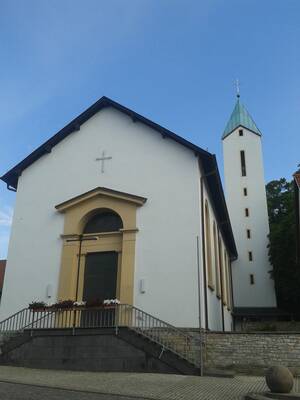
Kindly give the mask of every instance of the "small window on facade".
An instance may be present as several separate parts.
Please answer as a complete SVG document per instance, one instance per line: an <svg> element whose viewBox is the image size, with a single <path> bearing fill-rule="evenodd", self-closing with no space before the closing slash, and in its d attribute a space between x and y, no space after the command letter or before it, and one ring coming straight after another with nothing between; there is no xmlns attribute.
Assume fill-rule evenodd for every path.
<svg viewBox="0 0 300 400"><path fill-rule="evenodd" d="M247 238L250 239L251 237L251 233L250 229L247 229Z"/></svg>
<svg viewBox="0 0 300 400"><path fill-rule="evenodd" d="M252 251L249 251L248 253L249 261L253 261L253 256Z"/></svg>
<svg viewBox="0 0 300 400"><path fill-rule="evenodd" d="M249 209L247 208L245 208L245 216L248 217L249 217Z"/></svg>
<svg viewBox="0 0 300 400"><path fill-rule="evenodd" d="M250 274L250 284L253 285L254 285L254 275L252 274Z"/></svg>
<svg viewBox="0 0 300 400"><path fill-rule="evenodd" d="M243 150L241 151L240 152L241 166L241 170L242 176L246 176L246 166L245 155L245 151Z"/></svg>
<svg viewBox="0 0 300 400"><path fill-rule="evenodd" d="M239 131L239 136L243 136L243 130L241 128Z"/></svg>
<svg viewBox="0 0 300 400"><path fill-rule="evenodd" d="M244 188L243 190L244 196L247 196L248 195L247 188Z"/></svg>

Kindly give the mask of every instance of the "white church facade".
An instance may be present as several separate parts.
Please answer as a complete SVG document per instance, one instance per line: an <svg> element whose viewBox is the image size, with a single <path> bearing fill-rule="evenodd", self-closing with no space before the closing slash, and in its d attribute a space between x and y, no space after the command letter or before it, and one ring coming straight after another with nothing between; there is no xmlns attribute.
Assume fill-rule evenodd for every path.
<svg viewBox="0 0 300 400"><path fill-rule="evenodd" d="M274 286L268 275L267 248L268 226L259 135L248 127L249 122L237 121L227 136L223 138L228 211L215 155L204 150L131 110L107 98L103 97L7 173L1 177L9 189L17 192L0 313L0 321L23 308L33 301L56 302L62 300L84 300L118 298L121 303L133 305L177 327L202 328L220 331L233 329L233 307L276 307ZM243 221L242 210L248 206L240 194L246 184L252 200L250 225ZM253 170L247 181L239 176L241 150L247 150L248 171ZM248 242L241 237L247 229L253 229L253 240ZM244 143L239 142L239 128L244 131ZM248 265L249 251L253 251L253 264ZM249 277L252 273L256 282L249 287ZM257 154L252 160L251 151Z"/></svg>

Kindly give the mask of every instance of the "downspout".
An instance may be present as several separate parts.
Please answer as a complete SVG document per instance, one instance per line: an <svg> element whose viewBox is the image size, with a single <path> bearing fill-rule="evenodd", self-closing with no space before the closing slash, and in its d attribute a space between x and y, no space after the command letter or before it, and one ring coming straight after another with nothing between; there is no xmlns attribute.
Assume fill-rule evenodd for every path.
<svg viewBox="0 0 300 400"><path fill-rule="evenodd" d="M200 376L203 376L203 350L204 348L203 343L202 330L202 321L201 314L202 316L201 309L201 282L200 261L200 250L199 241L199 237L198 235L196 239L197 249L197 264L198 284L198 297L199 317L199 329L200 349Z"/></svg>
<svg viewBox="0 0 300 400"><path fill-rule="evenodd" d="M203 267L203 275L204 277L203 282L204 294L205 314L205 329L208 330L208 309L207 294L206 281L207 283L206 268L206 259L205 248L204 227L204 216L203 187L203 177L202 175L200 179L201 187L201 222L202 242L202 247Z"/></svg>
<svg viewBox="0 0 300 400"><path fill-rule="evenodd" d="M222 253L220 247L220 242L221 244L220 237L219 226L218 228L218 248L219 260L220 278L221 297L220 301L221 307L222 325L222 329L224 333L225 329L224 312L223 301L223 268L222 257Z"/></svg>
<svg viewBox="0 0 300 400"><path fill-rule="evenodd" d="M232 264L231 259L229 264L230 266L229 270L231 286L231 299L232 313L233 315L234 308L234 304L233 287L232 270ZM233 323L233 331L235 331L235 319L234 314L232 319Z"/></svg>

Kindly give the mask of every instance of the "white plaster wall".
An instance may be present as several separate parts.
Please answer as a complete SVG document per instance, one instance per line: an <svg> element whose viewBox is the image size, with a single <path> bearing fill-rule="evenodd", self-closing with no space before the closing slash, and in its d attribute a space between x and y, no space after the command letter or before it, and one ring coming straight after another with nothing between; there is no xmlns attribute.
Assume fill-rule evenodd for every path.
<svg viewBox="0 0 300 400"><path fill-rule="evenodd" d="M271 307L276 306L274 282L268 273L272 268L268 260L268 253L267 249L269 228L266 198L261 138L257 135L243 128L244 135L239 137L238 128L223 140L225 183L227 204L238 251L238 260L232 263L234 295L235 306L244 307ZM240 150L245 150L247 176L243 177L241 173ZM253 262L248 261L248 251L253 251ZM255 284L250 285L250 274L254 274ZM251 230L251 239L247 239L246 232L247 228ZM249 207L250 217L245 217L245 207ZM244 186L248 191L248 196L244 196L243 191Z"/></svg>
<svg viewBox="0 0 300 400"><path fill-rule="evenodd" d="M208 203L209 212L210 216L211 249L212 261L213 281L215 288L214 290L210 289L206 283L208 317L208 329L215 331L220 331L223 329L222 322L222 307L224 314L224 326L226 331L232 331L232 315L230 310L228 310L227 306L222 304L221 299L217 297L216 286L216 264L214 247L213 232L213 227L214 221L218 231L218 226L215 212L211 202L209 198L208 191L204 185L204 205L206 199ZM222 245L222 254L223 260L224 258L224 249L226 249L225 242L220 230L220 237ZM219 264L219 260L217 260L218 264L218 268L220 268ZM219 253L217 252L217 258ZM224 259L222 264L224 265Z"/></svg>
<svg viewBox="0 0 300 400"><path fill-rule="evenodd" d="M8 256L8 262L0 313L0 320L25 307L33 300L56 301L62 244L60 235L63 231L63 215L55 211L55 205L96 187L101 186L146 197L148 202L138 210L137 221L138 229L136 248L135 284L134 302L136 306L173 324L180 326L198 327L198 290L196 237L199 236L201 244L200 215L199 171L197 159L193 152L169 139L163 139L160 134L140 123L135 123L127 116L111 108L101 111L81 126L81 130L73 133L53 148L51 153L42 157L23 172L20 177ZM113 160L106 162L104 175L95 159L100 156L104 149ZM139 281L142 277L146 281L146 294L139 293ZM49 300L46 296L46 288L49 283L53 288L53 296Z"/></svg>

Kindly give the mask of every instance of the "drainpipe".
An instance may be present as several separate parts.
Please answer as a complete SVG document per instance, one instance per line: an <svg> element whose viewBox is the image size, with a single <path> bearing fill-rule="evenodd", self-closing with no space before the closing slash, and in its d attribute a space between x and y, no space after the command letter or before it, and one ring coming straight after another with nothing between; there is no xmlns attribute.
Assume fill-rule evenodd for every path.
<svg viewBox="0 0 300 400"><path fill-rule="evenodd" d="M222 329L224 333L225 330L224 311L223 300L223 268L224 266L222 262L222 255L220 243L221 243L220 238L219 227L218 229L218 249L219 261L220 277L220 281L221 297L220 301L221 307L222 325Z"/></svg>
<svg viewBox="0 0 300 400"><path fill-rule="evenodd" d="M234 303L233 286L232 269L232 264L230 259L230 266L229 270L231 286L231 301L232 313L233 315L234 307ZM234 314L232 318L233 324L233 331L235 331L235 319Z"/></svg>
<svg viewBox="0 0 300 400"><path fill-rule="evenodd" d="M205 235L204 228L204 217L203 186L203 181L204 177L202 175L200 179L201 187L201 222L202 242L202 247L203 267L203 278L204 276L203 282L204 294L205 314L205 329L208 330L208 309L207 294L206 281L207 283L206 268L206 261L205 246L205 242L204 233Z"/></svg>
<svg viewBox="0 0 300 400"><path fill-rule="evenodd" d="M203 340L202 336L201 317L201 282L200 263L200 250L199 241L199 237L198 235L196 239L197 241L197 263L198 283L198 299L199 319L199 329L200 349L200 376L203 376Z"/></svg>

